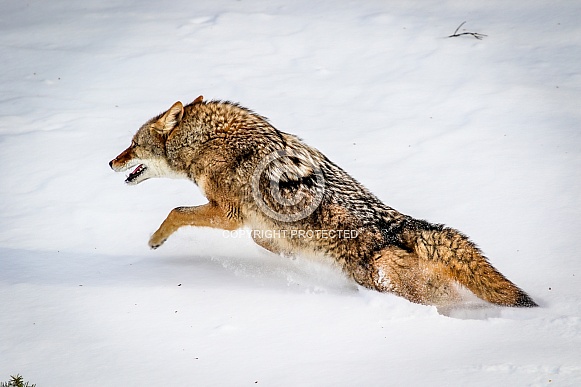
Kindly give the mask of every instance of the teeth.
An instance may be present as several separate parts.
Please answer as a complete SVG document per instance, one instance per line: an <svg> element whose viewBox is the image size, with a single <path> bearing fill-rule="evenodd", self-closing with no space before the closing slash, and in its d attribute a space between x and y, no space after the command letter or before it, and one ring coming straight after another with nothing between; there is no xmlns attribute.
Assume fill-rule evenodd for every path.
<svg viewBox="0 0 581 387"><path fill-rule="evenodd" d="M138 173L141 172L142 168L143 170L143 166L141 163L140 166L139 164L131 174L133 174L133 175Z"/></svg>
<svg viewBox="0 0 581 387"><path fill-rule="evenodd" d="M139 164L128 176L127 175L126 182L129 182L133 180L139 176L146 168L143 164Z"/></svg>

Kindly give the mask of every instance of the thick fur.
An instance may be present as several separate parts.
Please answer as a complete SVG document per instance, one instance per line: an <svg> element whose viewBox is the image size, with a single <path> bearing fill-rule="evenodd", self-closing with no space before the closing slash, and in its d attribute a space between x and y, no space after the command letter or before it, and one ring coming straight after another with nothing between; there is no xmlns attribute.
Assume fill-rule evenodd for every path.
<svg viewBox="0 0 581 387"><path fill-rule="evenodd" d="M217 101L206 102L200 97L185 107L178 101L167 111L145 123L134 136L131 146L109 163L116 172L136 167L126 180L127 184L137 184L151 177L174 177L190 179L198 185L208 200L207 204L194 207L179 207L173 210L148 242L153 249L161 246L174 231L183 226L201 226L232 230L244 227L253 230L254 240L261 246L276 253L318 255L330 257L356 282L368 288L394 293L416 303L439 305L451 304L461 299L457 288L465 287L482 299L498 305L528 307L537 306L530 297L496 270L476 246L466 237L454 229L412 218L387 206L358 182L318 151L294 136L277 130L263 117L234 103ZM355 230L354 238L328 234L332 230ZM291 216L304 208L313 209L297 220ZM273 154L281 154L269 163L263 164ZM254 190L259 192L262 204L258 202ZM257 175L256 171L261 168L263 173ZM271 213L280 214L279 219Z"/></svg>

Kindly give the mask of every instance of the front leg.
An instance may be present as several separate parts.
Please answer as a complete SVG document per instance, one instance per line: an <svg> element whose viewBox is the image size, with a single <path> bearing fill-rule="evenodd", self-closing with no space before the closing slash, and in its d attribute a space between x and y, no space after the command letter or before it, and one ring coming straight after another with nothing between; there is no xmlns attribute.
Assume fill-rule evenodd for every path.
<svg viewBox="0 0 581 387"><path fill-rule="evenodd" d="M275 238L267 238L262 236L263 230L252 230L252 238L256 244L269 251L275 254L280 255L286 257L292 257L293 255L291 251L284 248L280 246L280 243L277 244Z"/></svg>
<svg viewBox="0 0 581 387"><path fill-rule="evenodd" d="M158 229L152 236L149 241L149 245L152 249L156 249L164 243L170 235L174 233L179 228L183 226L196 226L217 228L227 230L234 230L242 226L239 220L229 218L223 210L215 203L210 202L204 205L192 207L179 207L172 210Z"/></svg>

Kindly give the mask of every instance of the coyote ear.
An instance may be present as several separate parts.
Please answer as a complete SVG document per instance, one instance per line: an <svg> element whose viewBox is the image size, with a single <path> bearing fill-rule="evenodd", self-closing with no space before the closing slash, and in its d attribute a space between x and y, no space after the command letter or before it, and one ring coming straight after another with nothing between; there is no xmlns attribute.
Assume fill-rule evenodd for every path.
<svg viewBox="0 0 581 387"><path fill-rule="evenodd" d="M182 103L179 101L174 103L170 109L159 118L157 122L153 125L153 129L159 134L167 135L178 125L181 120L183 116L184 110Z"/></svg>

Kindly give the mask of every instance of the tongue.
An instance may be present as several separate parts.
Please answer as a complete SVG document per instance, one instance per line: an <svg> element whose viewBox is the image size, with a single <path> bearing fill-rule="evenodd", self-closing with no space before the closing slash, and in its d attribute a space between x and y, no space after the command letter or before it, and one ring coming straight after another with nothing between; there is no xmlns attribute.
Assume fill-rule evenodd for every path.
<svg viewBox="0 0 581 387"><path fill-rule="evenodd" d="M131 174L132 175L134 175L140 172L143 167L143 165L141 164L139 165L135 168Z"/></svg>

